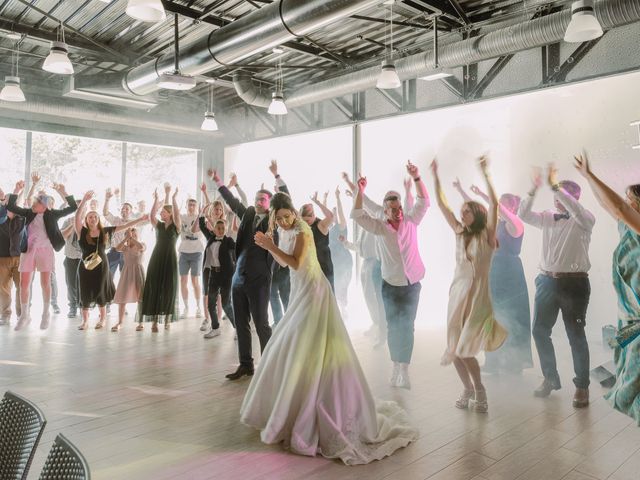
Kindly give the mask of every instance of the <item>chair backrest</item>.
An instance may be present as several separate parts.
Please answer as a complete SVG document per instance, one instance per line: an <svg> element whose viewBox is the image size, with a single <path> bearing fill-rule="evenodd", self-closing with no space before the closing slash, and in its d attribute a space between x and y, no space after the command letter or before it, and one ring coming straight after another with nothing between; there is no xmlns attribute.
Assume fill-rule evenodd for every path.
<svg viewBox="0 0 640 480"><path fill-rule="evenodd" d="M39 479L42 480L90 480L90 470L87 461L78 449L62 434L58 434L49 453L42 470Z"/></svg>
<svg viewBox="0 0 640 480"><path fill-rule="evenodd" d="M7 390L0 404L0 479L7 480L19 480L26 479L36 448L46 424L46 420L41 410L34 404L28 400Z"/></svg>

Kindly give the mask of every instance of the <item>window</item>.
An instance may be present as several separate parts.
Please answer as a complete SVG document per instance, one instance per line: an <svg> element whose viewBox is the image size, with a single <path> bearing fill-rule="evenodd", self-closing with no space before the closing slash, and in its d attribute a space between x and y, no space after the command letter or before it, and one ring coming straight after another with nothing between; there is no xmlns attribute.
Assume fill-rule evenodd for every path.
<svg viewBox="0 0 640 480"><path fill-rule="evenodd" d="M12 192L16 182L24 178L25 174L26 138L26 131L0 128L0 150L2 153L2 157L0 161L2 176L2 183L0 186L6 193Z"/></svg>

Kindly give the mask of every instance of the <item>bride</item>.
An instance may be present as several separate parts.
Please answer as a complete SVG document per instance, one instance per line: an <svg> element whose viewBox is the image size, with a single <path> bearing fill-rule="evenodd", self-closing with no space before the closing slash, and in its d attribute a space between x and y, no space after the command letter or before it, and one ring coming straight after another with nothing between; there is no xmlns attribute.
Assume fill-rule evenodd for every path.
<svg viewBox="0 0 640 480"><path fill-rule="evenodd" d="M291 299L286 313L278 325L264 351L241 407L241 422L261 430L261 440L268 444L281 442L294 453L311 456L320 454L328 458L338 458L348 465L365 464L389 455L418 438L417 430L409 425L404 411L394 402L375 403L343 323L335 297L317 259L312 232L309 226L299 218L288 195L279 192L271 199L270 232L278 225L279 249L269 235L259 232L255 236L256 244L265 249L282 265L291 266Z"/></svg>

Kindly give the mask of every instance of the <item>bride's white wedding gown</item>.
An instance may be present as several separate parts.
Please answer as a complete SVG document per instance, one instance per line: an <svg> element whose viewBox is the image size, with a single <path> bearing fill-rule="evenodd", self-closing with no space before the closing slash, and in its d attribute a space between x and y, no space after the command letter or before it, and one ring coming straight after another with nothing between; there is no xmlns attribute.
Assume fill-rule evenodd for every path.
<svg viewBox="0 0 640 480"><path fill-rule="evenodd" d="M280 248L291 254L297 233L303 232L310 245L306 257L298 270L291 269L291 291L290 302L286 313L275 329L256 370L241 407L241 422L261 430L261 440L269 444L281 442L292 451L298 454L313 456L320 454L328 458L338 458L348 465L364 464L387 456L418 438L418 431L409 425L405 412L394 402L375 402L372 395L341 317L335 297L318 263L312 232L308 225L297 219L294 228L288 231L279 230Z"/></svg>

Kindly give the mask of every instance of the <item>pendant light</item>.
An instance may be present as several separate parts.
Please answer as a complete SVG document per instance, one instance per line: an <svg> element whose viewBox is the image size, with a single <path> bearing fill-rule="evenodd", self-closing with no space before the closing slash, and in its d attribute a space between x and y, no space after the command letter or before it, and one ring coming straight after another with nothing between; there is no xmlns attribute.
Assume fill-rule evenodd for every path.
<svg viewBox="0 0 640 480"><path fill-rule="evenodd" d="M377 81L376 87L380 89L395 89L401 87L401 82L396 70L393 60L393 55L394 51L393 46L393 2L390 3L384 2L390 5L390 44L389 53L388 57L385 50L385 60L382 64L382 69Z"/></svg>
<svg viewBox="0 0 640 480"><path fill-rule="evenodd" d="M214 110L213 105L213 87L210 83L209 90L209 107L204 116L204 120L201 126L201 130L206 131L217 131L218 127L213 111Z"/></svg>
<svg viewBox="0 0 640 480"><path fill-rule="evenodd" d="M601 26L595 15L593 0L580 0L572 3L571 7L572 17L564 36L564 41L574 43L584 42L596 39L603 35L603 31Z"/></svg>
<svg viewBox="0 0 640 480"><path fill-rule="evenodd" d="M166 72L161 74L156 81L158 88L183 91L192 89L196 86L197 82L195 78L191 76L181 74L179 66L179 41L178 14L174 14L174 68L173 72Z"/></svg>
<svg viewBox="0 0 640 480"><path fill-rule="evenodd" d="M156 23L164 21L166 18L166 14L161 0L129 0L126 9L126 14L135 19L144 22Z"/></svg>
<svg viewBox="0 0 640 480"><path fill-rule="evenodd" d="M18 66L19 62L19 44L16 44L15 59L14 63L14 52L12 52L12 75L8 76L5 76L5 84L0 93L0 101L17 102L25 102L26 100L23 91L21 90Z"/></svg>
<svg viewBox="0 0 640 480"><path fill-rule="evenodd" d="M284 87L283 82L283 77L281 60L279 60L276 73L276 88L272 95L272 100L270 104L268 109L268 113L272 115L286 115L288 112L284 99L283 91Z"/></svg>
<svg viewBox="0 0 640 480"><path fill-rule="evenodd" d="M65 43L64 28L61 21L57 31L57 41L52 42L50 52L43 64L42 68L46 71L57 74L70 75L74 73L73 65L72 64L68 57L68 45Z"/></svg>

